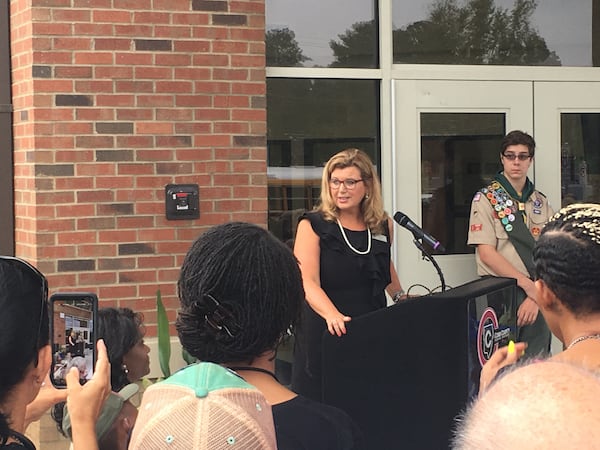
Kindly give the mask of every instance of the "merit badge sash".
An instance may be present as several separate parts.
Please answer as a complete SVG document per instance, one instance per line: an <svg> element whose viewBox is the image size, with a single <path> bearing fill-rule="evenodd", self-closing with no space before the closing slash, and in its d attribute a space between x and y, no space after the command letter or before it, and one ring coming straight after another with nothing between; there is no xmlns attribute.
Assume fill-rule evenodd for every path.
<svg viewBox="0 0 600 450"><path fill-rule="evenodd" d="M488 187L481 189L481 193L485 196L493 207L495 216L501 223L506 231L509 238L530 275L533 276L533 270L532 253L535 241L527 227L524 220L524 204L512 198L504 187L497 181L493 181Z"/></svg>

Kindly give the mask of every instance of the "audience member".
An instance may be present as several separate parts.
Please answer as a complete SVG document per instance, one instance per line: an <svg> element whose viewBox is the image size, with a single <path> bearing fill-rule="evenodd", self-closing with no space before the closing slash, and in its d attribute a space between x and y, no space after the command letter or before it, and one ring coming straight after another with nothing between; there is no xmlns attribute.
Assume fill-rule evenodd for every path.
<svg viewBox="0 0 600 450"><path fill-rule="evenodd" d="M537 278L535 282L536 294L536 301L552 333L563 343L564 351L553 356L551 360L570 362L600 371L600 204L571 204L554 215L543 229L533 251L533 262ZM516 361L521 352L509 355L505 348L496 352L482 370L480 386L486 387L495 376L499 369Z"/></svg>
<svg viewBox="0 0 600 450"><path fill-rule="evenodd" d="M0 256L0 352L0 360L4 362L0 370L0 446L9 449L35 449L34 444L23 434L31 421L37 419L56 402L67 397L67 402L75 417L73 421L74 450L93 450L98 448L93 428L103 403L110 389L109 379L110 367L103 341L98 342L98 359L95 374L85 386L80 386L78 371L74 369L67 374L67 389L61 393L48 386L41 390L43 383L47 384L52 355L49 336L48 291L46 279L36 268L21 259L7 256Z"/></svg>
<svg viewBox="0 0 600 450"><path fill-rule="evenodd" d="M347 414L336 408L318 403L298 395L279 383L274 372L274 362L277 346L297 324L304 299L302 280L298 264L289 248L264 229L254 225L243 223L227 223L210 229L196 240L188 252L183 264L178 285L181 308L177 319L176 326L182 346L193 356L203 361L210 361L229 367L261 391L272 406L279 450L298 449L357 449L362 447L360 433Z"/></svg>
<svg viewBox="0 0 600 450"><path fill-rule="evenodd" d="M493 381L501 369L516 363L520 357L524 356L524 352L527 344L523 342L519 342L515 343L511 341L507 346L501 347L494 352L491 357L483 366L480 373L479 395L483 394L487 388Z"/></svg>
<svg viewBox="0 0 600 450"><path fill-rule="evenodd" d="M137 408L129 401L133 396L138 393L139 388L137 384L129 384L118 392L111 392L108 397L97 420L95 428L98 441L99 450L127 450L132 431L138 414ZM67 408L65 408L65 415L62 422L62 430L67 437L72 438L71 419Z"/></svg>
<svg viewBox="0 0 600 450"><path fill-rule="evenodd" d="M145 392L136 424L128 450L229 450L233 449L248 450L277 450L271 409L261 393L233 372L216 364L201 362L184 368L165 380L150 386Z"/></svg>
<svg viewBox="0 0 600 450"><path fill-rule="evenodd" d="M111 366L111 375L112 397L117 395L131 383L135 383L149 373L149 348L144 342L145 329L142 315L127 308L102 308L98 310L97 325L97 338L103 339L106 345ZM129 433L134 425L136 416L130 410L131 402L127 401L123 409L123 413L117 417L114 406L107 402L102 412L103 421L112 418L111 422L101 428L97 435L100 448L112 449L116 443L125 449L129 438ZM64 402L55 405L52 411L52 416L56 423L58 430L65 436L71 438L71 433L66 431L67 426L64 422ZM119 405L119 414L122 405Z"/></svg>
<svg viewBox="0 0 600 450"><path fill-rule="evenodd" d="M533 259L537 277L536 286L538 304L552 332L564 344L564 351L551 358L557 361L567 361L583 365L595 370L600 370L600 204L572 204L560 210L544 228L533 252Z"/></svg>
<svg viewBox="0 0 600 450"><path fill-rule="evenodd" d="M98 312L97 337L103 339L108 350L109 359L111 363L111 381L113 390L118 391L128 384L137 382L150 372L149 348L144 342L145 329L142 315L128 308L101 308Z"/></svg>
<svg viewBox="0 0 600 450"><path fill-rule="evenodd" d="M459 422L453 447L457 450L501 450L526 449L531 450L600 449L600 381L598 374L568 363L550 361L530 364L523 367L518 367L500 378L470 407L465 415Z"/></svg>

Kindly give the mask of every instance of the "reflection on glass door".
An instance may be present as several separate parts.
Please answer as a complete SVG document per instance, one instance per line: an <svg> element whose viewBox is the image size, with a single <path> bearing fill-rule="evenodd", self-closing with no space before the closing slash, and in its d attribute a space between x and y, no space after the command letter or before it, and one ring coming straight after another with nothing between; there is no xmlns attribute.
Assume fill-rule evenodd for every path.
<svg viewBox="0 0 600 450"><path fill-rule="evenodd" d="M561 206L577 202L585 202L600 203L600 113L561 113Z"/></svg>
<svg viewBox="0 0 600 450"><path fill-rule="evenodd" d="M539 152L536 152L535 175L535 184L546 194L555 210L574 202L587 202L600 203L600 105L598 101L600 97L600 82L535 82L534 87L535 107L535 138Z"/></svg>
<svg viewBox="0 0 600 450"><path fill-rule="evenodd" d="M367 153L377 165L380 159L379 138L379 80L317 79L295 78L272 78L267 81L267 108L268 186L269 230L282 240L291 244L295 234L298 217L315 206L318 200L323 166L332 155L346 148L359 148Z"/></svg>
<svg viewBox="0 0 600 450"><path fill-rule="evenodd" d="M446 248L446 254L458 254L473 253L473 248L466 246L470 206L474 193L488 183L500 168L498 155L501 141L505 133L505 113L422 113L420 117L421 125L421 193L423 228L436 237Z"/></svg>

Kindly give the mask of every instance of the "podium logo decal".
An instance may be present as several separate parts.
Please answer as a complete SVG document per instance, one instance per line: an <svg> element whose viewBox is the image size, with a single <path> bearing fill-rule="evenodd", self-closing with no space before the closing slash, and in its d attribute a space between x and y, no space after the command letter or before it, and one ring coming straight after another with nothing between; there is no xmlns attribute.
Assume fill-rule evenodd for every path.
<svg viewBox="0 0 600 450"><path fill-rule="evenodd" d="M486 308L481 317L478 328L477 341L477 349L479 361L482 367L489 359L498 346L498 341L495 337L495 331L498 327L498 320L495 312L493 308Z"/></svg>

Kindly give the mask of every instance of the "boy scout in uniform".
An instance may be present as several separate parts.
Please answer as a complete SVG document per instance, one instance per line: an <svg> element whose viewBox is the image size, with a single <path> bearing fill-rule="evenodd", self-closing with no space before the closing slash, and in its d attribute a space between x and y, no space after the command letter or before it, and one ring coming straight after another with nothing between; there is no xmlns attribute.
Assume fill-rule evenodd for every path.
<svg viewBox="0 0 600 450"><path fill-rule="evenodd" d="M535 149L535 141L531 136L521 131L514 130L508 133L503 139L500 153L503 170L497 174L491 184L475 194L471 207L468 238L468 245L476 245L476 259L479 276L488 275L516 278L517 282L517 314L518 340L529 343L526 352L530 356L549 352L551 334L535 301L536 292L533 280L532 257L533 246L545 223L554 213L545 196L536 189L526 174L533 160Z"/></svg>

